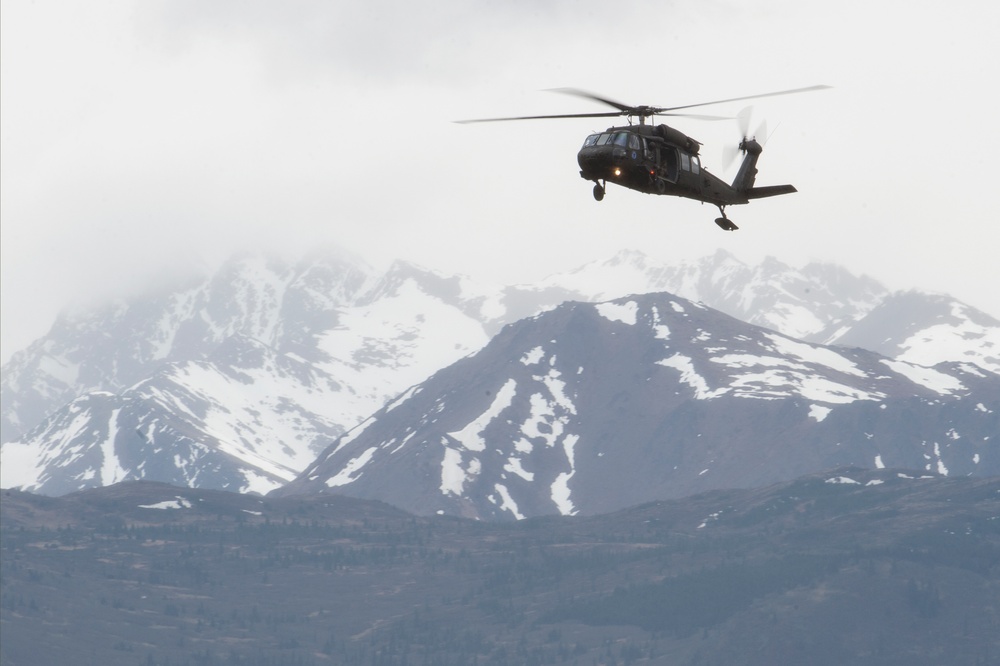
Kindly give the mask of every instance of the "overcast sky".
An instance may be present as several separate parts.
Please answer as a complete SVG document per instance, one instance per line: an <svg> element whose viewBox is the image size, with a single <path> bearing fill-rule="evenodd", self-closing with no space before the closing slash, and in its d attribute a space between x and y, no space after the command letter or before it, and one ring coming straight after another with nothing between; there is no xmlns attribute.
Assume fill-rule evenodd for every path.
<svg viewBox="0 0 1000 666"><path fill-rule="evenodd" d="M750 263L769 255L796 266L815 260L837 263L898 289L918 288L947 293L1000 317L1000 229L993 196L997 188L1000 4L987 0L907 2L767 0L682 2L511 0L505 2L370 0L308 1L2 0L0 22L2 360L46 332L61 309L75 300L113 295L168 271L211 266L242 249L268 247L292 254L330 243L350 248L377 265L402 257L432 268L500 282L526 282L634 247L665 261L695 259L723 248ZM460 125L454 119L606 110L592 102L547 92L549 88L577 86L631 104L674 106L817 84L833 86L825 91L756 101L754 124L766 118L771 135L759 164L758 185L793 183L800 192L727 210L741 231L725 234L713 224L717 209L686 200L648 196L613 187L599 204L579 175L574 156L586 134L607 127L603 119ZM736 123L673 119L670 123L703 142L702 165L729 180L735 174L722 166L723 150L740 139ZM703 110L735 116L745 103Z"/></svg>

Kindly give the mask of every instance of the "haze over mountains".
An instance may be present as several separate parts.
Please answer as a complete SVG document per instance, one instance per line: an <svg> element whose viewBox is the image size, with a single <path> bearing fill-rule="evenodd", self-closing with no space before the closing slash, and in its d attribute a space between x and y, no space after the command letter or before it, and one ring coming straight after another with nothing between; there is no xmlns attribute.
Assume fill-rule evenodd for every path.
<svg viewBox="0 0 1000 666"><path fill-rule="evenodd" d="M912 401L936 441L905 444L879 435L862 461L845 454L828 459L875 466L876 455L896 455L920 469L941 466L956 474L995 473L983 439L997 432L1000 322L950 298L917 293L892 294L876 282L826 264L793 269L771 259L751 267L722 252L690 264L667 267L631 251L534 284L495 289L400 262L381 272L346 254L323 254L290 263L256 256L238 256L213 275L87 311L63 314L48 335L15 355L2 371L2 485L53 495L138 478L206 488L266 492L290 482L336 438L378 412L376 430L424 427L418 422L389 424L387 403L410 411L415 394L430 400L429 377L439 370L453 378L446 392L483 382L483 394L469 390L464 411L441 413L454 423L488 412L470 401L503 394L497 366L522 367L525 380L545 389L517 394L524 403L513 420L553 429L569 415L596 422L605 417L578 396L620 395L618 419L630 410L650 416L651 406L702 410L697 422L744 423L758 440L773 440L749 425L766 423L776 406L797 401L802 430L850 439L849 450L861 451L854 439L873 434L873 423L890 430L884 405ZM470 369L470 357L504 327L569 301L581 302L515 325L523 345L490 352L492 367ZM536 433L535 454L571 456L554 431ZM519 515L557 510L549 491L517 503ZM600 306L640 325L628 326L587 303L608 301L630 294L658 294ZM840 386L823 400L803 393L814 379ZM806 345L795 340L863 347L889 357ZM504 500L494 487L494 503L476 505L478 514L494 513ZM680 436L680 421L671 421L671 440L707 434L693 429ZM616 344L642 329L646 346ZM688 479L675 487L677 492L713 487ZM536 392L548 396L550 415L531 401ZM548 486L573 469L550 467ZM635 451L621 458L622 470L637 467ZM347 465L327 476L356 479ZM596 363L608 366L602 374L578 371ZM579 324L551 327L553 315ZM470 429L462 455L476 449ZM746 482L776 478L762 473L745 476ZM472 456L457 464L468 478ZM711 400L698 400L698 391L719 394ZM766 389L781 393L762 401Z"/></svg>

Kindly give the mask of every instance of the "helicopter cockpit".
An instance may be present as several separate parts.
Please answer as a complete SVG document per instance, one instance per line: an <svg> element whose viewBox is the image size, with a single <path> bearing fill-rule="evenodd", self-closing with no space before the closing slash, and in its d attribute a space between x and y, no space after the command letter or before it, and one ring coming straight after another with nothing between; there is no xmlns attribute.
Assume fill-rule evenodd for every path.
<svg viewBox="0 0 1000 666"><path fill-rule="evenodd" d="M642 146L641 138L636 135L625 131L612 132L596 133L587 137L583 146L585 148L597 146L613 145L634 150L640 150Z"/></svg>
<svg viewBox="0 0 1000 666"><path fill-rule="evenodd" d="M602 180L612 176L620 182L641 181L648 179L648 165L652 160L653 155L650 150L645 139L637 133L622 129L612 128L607 131L589 135L577 155L582 177L592 180Z"/></svg>

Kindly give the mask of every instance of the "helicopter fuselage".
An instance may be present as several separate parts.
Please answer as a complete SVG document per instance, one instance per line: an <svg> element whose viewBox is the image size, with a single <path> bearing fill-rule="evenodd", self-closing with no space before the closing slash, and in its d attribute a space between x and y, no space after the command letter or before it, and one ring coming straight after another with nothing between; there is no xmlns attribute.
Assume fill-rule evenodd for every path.
<svg viewBox="0 0 1000 666"><path fill-rule="evenodd" d="M596 182L603 189L602 183L610 182L642 193L684 197L720 206L749 203L749 198L746 193L723 181L702 167L698 152L701 144L668 125L642 125L609 128L605 131L589 135L577 155L581 178Z"/></svg>

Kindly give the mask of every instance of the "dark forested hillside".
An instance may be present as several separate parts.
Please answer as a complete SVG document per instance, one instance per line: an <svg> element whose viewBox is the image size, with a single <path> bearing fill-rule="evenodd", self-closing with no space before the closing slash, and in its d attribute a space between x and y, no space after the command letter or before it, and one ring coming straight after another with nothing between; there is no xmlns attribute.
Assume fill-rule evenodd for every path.
<svg viewBox="0 0 1000 666"><path fill-rule="evenodd" d="M265 498L147 483L126 483L53 499L7 490L2 497L2 578L0 659L5 666L48 664L142 665L267 664L598 664L995 664L1000 656L1000 479L954 479L889 470L843 469L757 490L717 491L686 499L659 502L604 516L540 518L502 525L445 517L416 517L381 503L331 496Z"/></svg>

